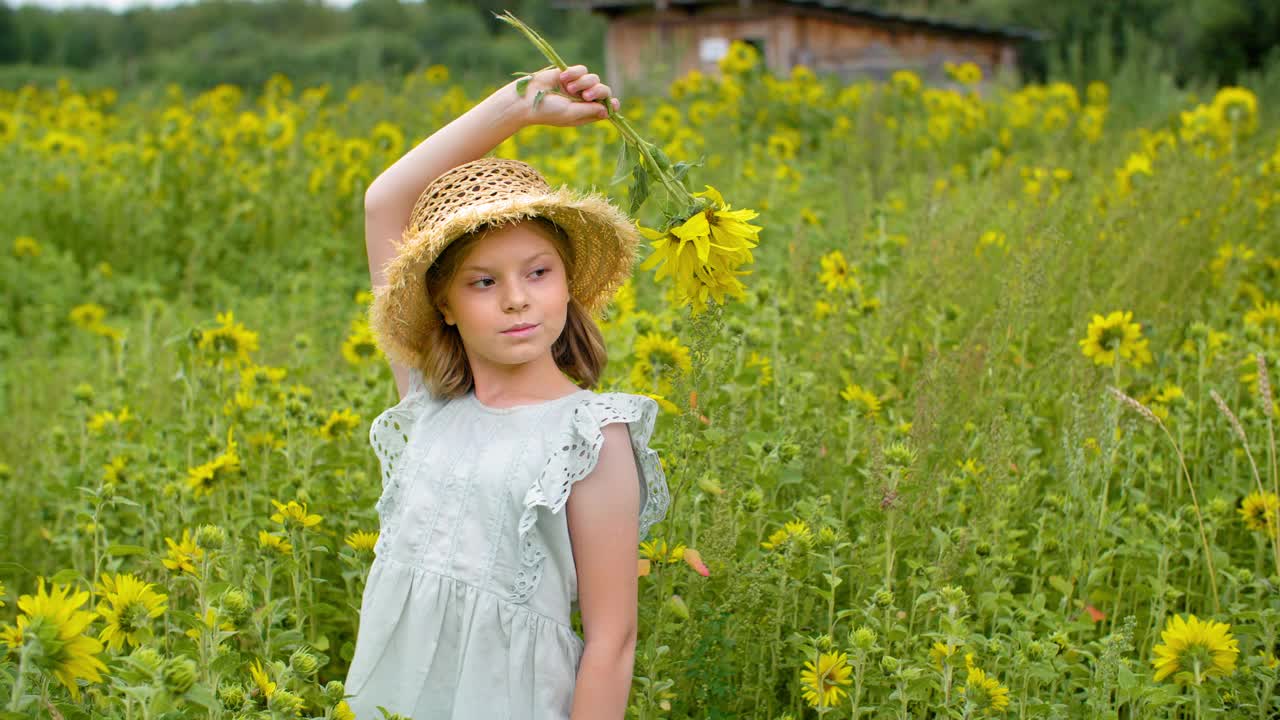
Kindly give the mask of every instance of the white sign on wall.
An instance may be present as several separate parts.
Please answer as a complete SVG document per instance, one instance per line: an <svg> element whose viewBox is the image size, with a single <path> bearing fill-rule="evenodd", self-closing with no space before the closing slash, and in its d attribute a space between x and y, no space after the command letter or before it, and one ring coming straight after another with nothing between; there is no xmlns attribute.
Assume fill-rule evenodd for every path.
<svg viewBox="0 0 1280 720"><path fill-rule="evenodd" d="M699 52L700 60L705 63L717 62L727 54L730 44L728 38L718 37L705 37L700 40Z"/></svg>

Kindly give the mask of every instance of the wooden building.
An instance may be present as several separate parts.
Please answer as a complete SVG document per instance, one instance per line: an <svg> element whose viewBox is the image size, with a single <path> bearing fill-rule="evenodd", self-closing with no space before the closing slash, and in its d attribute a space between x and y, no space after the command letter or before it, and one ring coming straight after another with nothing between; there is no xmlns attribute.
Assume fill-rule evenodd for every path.
<svg viewBox="0 0 1280 720"><path fill-rule="evenodd" d="M768 69L784 76L796 65L804 65L817 72L835 74L846 82L859 78L883 79L897 69L911 69L930 81L945 82L944 63L974 61L988 78L1001 71L1016 71L1019 45L1043 39L1041 32L1019 28L999 28L912 16L859 7L837 0L553 0L553 6L563 9L587 9L607 17L606 62L602 78L618 92L643 77L660 86L695 69L707 74L718 74L718 62L733 40L743 40L760 50Z"/></svg>

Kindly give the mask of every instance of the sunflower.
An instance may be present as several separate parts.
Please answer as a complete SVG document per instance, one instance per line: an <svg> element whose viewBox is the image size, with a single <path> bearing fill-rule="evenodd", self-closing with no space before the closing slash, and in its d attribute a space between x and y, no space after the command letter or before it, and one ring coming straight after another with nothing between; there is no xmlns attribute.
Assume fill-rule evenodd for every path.
<svg viewBox="0 0 1280 720"><path fill-rule="evenodd" d="M172 538L166 537L165 541L169 549L167 556L161 561L168 569L176 571L184 571L192 574L196 573L194 561L204 558L204 550L197 546L188 529L184 529L180 542L175 542Z"/></svg>
<svg viewBox="0 0 1280 720"><path fill-rule="evenodd" d="M658 332L648 332L637 338L635 346L636 362L632 367L629 380L634 388L650 388L656 382L658 386L657 391L661 394L670 394L670 383L665 376L667 370L676 369L682 373L689 373L692 367L689 348L681 344L677 338L664 336Z"/></svg>
<svg viewBox="0 0 1280 720"><path fill-rule="evenodd" d="M396 124L381 120L373 129L371 133L371 143L381 154L397 158L403 150L405 141L403 132Z"/></svg>
<svg viewBox="0 0 1280 720"><path fill-rule="evenodd" d="M41 255L41 248L38 242L33 237L27 236L20 236L14 239L13 250L13 254L17 257L35 257Z"/></svg>
<svg viewBox="0 0 1280 720"><path fill-rule="evenodd" d="M342 346L342 353L350 365L361 366L380 359L381 352L372 333L367 320L357 320L353 325L351 333Z"/></svg>
<svg viewBox="0 0 1280 720"><path fill-rule="evenodd" d="M84 591L72 593L71 586L54 583L46 593L45 578L39 577L36 595L21 595L17 604L21 613L17 618L15 627L7 628L3 636L11 648L19 648L31 638L31 653L27 658L27 662L53 675L70 693L73 699L79 701L80 693L77 679L83 678L91 682L101 682L100 672L108 669L96 656L104 649L100 641L83 632L96 617L97 613L78 609L89 599L89 593Z"/></svg>
<svg viewBox="0 0 1280 720"><path fill-rule="evenodd" d="M1117 354L1139 368L1153 361L1147 339L1142 337L1141 325L1131 322L1132 311L1117 311L1110 312L1106 317L1095 314L1087 329L1087 336L1078 342L1085 356L1093 359L1094 364L1112 366L1115 362Z"/></svg>
<svg viewBox="0 0 1280 720"><path fill-rule="evenodd" d="M1277 517L1280 513L1280 500L1274 492L1261 493L1256 491L1251 493L1242 500L1238 511L1247 527L1252 530L1263 532L1269 536L1273 535Z"/></svg>
<svg viewBox="0 0 1280 720"><path fill-rule="evenodd" d="M1009 690L993 677L987 676L985 672L978 667L969 665L965 685L960 691L965 698L967 705L971 705L976 712L980 712L985 716L990 716L1005 711L1009 704ZM966 660L968 665L971 657L967 655Z"/></svg>
<svg viewBox="0 0 1280 720"><path fill-rule="evenodd" d="M657 539L640 543L640 556L654 562L676 563L684 559L684 553L687 547L683 544L678 544L674 547L669 549L665 540Z"/></svg>
<svg viewBox="0 0 1280 720"><path fill-rule="evenodd" d="M322 427L317 430L318 435L328 440L335 440L346 436L360 425L361 417L353 412L349 407L331 413Z"/></svg>
<svg viewBox="0 0 1280 720"><path fill-rule="evenodd" d="M706 190L692 196L708 198L710 205L662 233L639 225L639 232L651 241L654 252L639 266L642 271L659 265L654 277L657 282L670 275L674 278L677 304L690 305L694 316L705 310L709 297L723 305L725 295L742 298L744 287L736 276L750 273L736 269L754 260L750 249L758 245L758 234L762 227L746 222L758 216L756 211L748 209L733 210L714 187L706 186Z"/></svg>
<svg viewBox="0 0 1280 720"><path fill-rule="evenodd" d="M933 664L941 670L946 660L954 655L958 651L958 646L949 642L945 644L936 640L929 652L930 659Z"/></svg>
<svg viewBox="0 0 1280 720"><path fill-rule="evenodd" d="M211 330L201 332L197 345L200 351L209 353L225 367L236 365L245 365L251 363L250 353L258 350L258 333L249 330L242 324L235 321L232 311L216 314L216 321L220 324Z"/></svg>
<svg viewBox="0 0 1280 720"><path fill-rule="evenodd" d="M1160 681L1172 674L1176 683L1183 684L1192 683L1199 684L1206 677L1223 677L1233 672L1239 655L1238 642L1230 633L1228 624L1212 621L1201 621L1193 614L1186 620L1176 614L1169 618L1161 635L1163 643L1154 647L1155 658L1151 661L1155 670L1154 681Z"/></svg>
<svg viewBox="0 0 1280 720"><path fill-rule="evenodd" d="M375 531L356 531L345 537L345 544L352 548L355 552L367 552L373 550L379 538L379 532Z"/></svg>
<svg viewBox="0 0 1280 720"><path fill-rule="evenodd" d="M853 668L847 663L847 653L824 653L820 653L816 665L811 659L805 662L805 670L801 672L802 694L806 701L813 707L830 707L840 702L843 695L847 694L843 687L852 684L850 677Z"/></svg>
<svg viewBox="0 0 1280 720"><path fill-rule="evenodd" d="M1244 317L1245 324L1272 332L1280 327L1280 302L1268 301L1264 302L1256 302L1254 308L1246 313Z"/></svg>
<svg viewBox="0 0 1280 720"><path fill-rule="evenodd" d="M859 284L856 278L851 273L851 269L841 250L834 250L820 258L821 270L818 277L819 281L825 285L828 292L845 291L857 289Z"/></svg>
<svg viewBox="0 0 1280 720"><path fill-rule="evenodd" d="M812 531L805 521L797 519L786 523L784 527L771 534L767 541L761 543L761 547L767 550L779 550L793 540L802 546L810 543L812 539Z"/></svg>
<svg viewBox="0 0 1280 720"><path fill-rule="evenodd" d="M865 416L873 418L878 417L881 407L881 401L875 394L857 384L850 383L841 391L840 396L849 403L862 406Z"/></svg>
<svg viewBox="0 0 1280 720"><path fill-rule="evenodd" d="M271 681L270 676L263 667L261 661L256 659L249 667L251 678L264 705L275 694L277 687L276 683Z"/></svg>
<svg viewBox="0 0 1280 720"><path fill-rule="evenodd" d="M67 317L79 328L87 330L91 330L101 322L105 316L106 310L102 306L95 303L87 303L76 306L72 309Z"/></svg>
<svg viewBox="0 0 1280 720"><path fill-rule="evenodd" d="M114 576L102 575L97 591L102 600L96 609L107 624L98 636L112 651L120 651L125 644L136 647L151 637L149 621L162 615L167 609L165 603L167 595L155 592L152 584L143 582L131 574L118 574Z"/></svg>
<svg viewBox="0 0 1280 720"><path fill-rule="evenodd" d="M310 528L320 523L323 518L316 514L308 514L306 505L299 503L295 500L290 500L287 504L283 504L273 499L272 503L278 511L271 515L271 520L287 527L295 525L305 528Z"/></svg>
<svg viewBox="0 0 1280 720"><path fill-rule="evenodd" d="M270 533L265 530L260 530L259 535L259 547L266 549L272 550L282 555L289 555L292 551L292 545L288 542L286 538Z"/></svg>
<svg viewBox="0 0 1280 720"><path fill-rule="evenodd" d="M197 497L211 494L214 488L224 483L226 479L238 475L241 470L240 460L237 451L237 445L233 437L234 427L228 429L227 449L213 460L194 468L189 469L187 481L188 486Z"/></svg>

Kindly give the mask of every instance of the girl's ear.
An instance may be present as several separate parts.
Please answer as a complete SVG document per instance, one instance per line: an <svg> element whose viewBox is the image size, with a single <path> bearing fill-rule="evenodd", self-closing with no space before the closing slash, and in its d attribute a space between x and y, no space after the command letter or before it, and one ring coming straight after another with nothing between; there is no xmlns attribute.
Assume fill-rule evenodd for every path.
<svg viewBox="0 0 1280 720"><path fill-rule="evenodd" d="M442 304L438 309L444 318L444 322L448 325L453 325L454 323L451 316L451 313L448 311L447 304Z"/></svg>

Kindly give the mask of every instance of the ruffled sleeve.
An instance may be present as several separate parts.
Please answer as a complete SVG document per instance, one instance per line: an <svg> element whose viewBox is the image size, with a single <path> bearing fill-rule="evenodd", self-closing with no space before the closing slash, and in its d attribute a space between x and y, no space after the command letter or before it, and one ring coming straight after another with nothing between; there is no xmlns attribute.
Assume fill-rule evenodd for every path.
<svg viewBox="0 0 1280 720"><path fill-rule="evenodd" d="M401 483L402 466L412 430L417 423L443 406L444 402L430 393L421 371L416 368L409 368L409 384L406 394L397 404L383 411L371 424L369 439L381 465L382 492L375 506L381 522L384 537L388 535L387 530L388 519L393 515L399 500Z"/></svg>
<svg viewBox="0 0 1280 720"><path fill-rule="evenodd" d="M512 598L519 603L527 599L537 587L546 551L535 530L539 507L558 514L567 502L572 485L587 476L596 466L604 440L603 425L619 422L627 423L639 477L640 497L638 542L646 538L652 526L665 517L670 504L669 490L658 453L649 447L659 410L658 402L646 396L626 393L602 393L593 395L573 409L563 436L556 441L547 463L526 493L518 527L519 545L523 568L518 570Z"/></svg>

